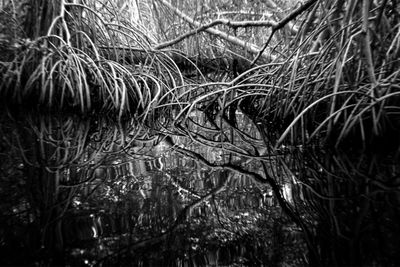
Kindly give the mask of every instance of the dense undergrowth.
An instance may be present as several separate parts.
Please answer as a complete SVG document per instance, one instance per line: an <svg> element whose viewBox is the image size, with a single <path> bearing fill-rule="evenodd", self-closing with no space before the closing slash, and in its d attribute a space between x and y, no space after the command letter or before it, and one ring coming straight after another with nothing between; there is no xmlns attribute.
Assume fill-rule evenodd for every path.
<svg viewBox="0 0 400 267"><path fill-rule="evenodd" d="M120 119L127 116L142 120L158 106L160 97L182 84L183 79L177 66L166 53L150 51L150 41L136 26L121 22L116 24L104 21L116 10L109 10L110 14L101 14L95 11L91 5L74 4L61 1L54 4L54 15L48 29L39 29L46 32L43 36L35 32L35 26L30 25L23 30L23 25L18 25L14 17L18 15L18 10L10 4L4 7L2 21L4 28L14 29L1 37L4 47L2 55L0 91L3 103L11 107L24 106L35 109L90 114L96 112L111 114ZM142 53L139 57L130 50L138 47ZM39 17L46 14L30 14Z"/></svg>
<svg viewBox="0 0 400 267"><path fill-rule="evenodd" d="M107 146L93 148L93 159L99 150L114 153L115 149L127 151L135 146L136 139L146 142L154 139L165 141L177 151L211 168L225 169L252 177L257 182L270 184L284 211L305 233L308 249L317 262L330 247L326 240L336 238L336 253L328 264L337 261L339 253L344 253L342 235L352 231L351 219L356 218L360 224L354 228L356 233L365 218L371 219L378 211L389 214L391 221L395 216L380 201L371 212L365 197L378 202L383 191L395 191L397 169L385 176L379 176L378 164L367 165L369 161L375 162L374 153L384 154L386 160L395 161L400 147L399 89L400 27L400 10L395 1L317 1L296 20L294 35L282 42L270 43L275 47L267 52L275 54L268 62L266 57L254 60L237 61L238 50L226 52L220 46L202 50L201 57L210 56L210 61L228 62L227 67L210 73L201 73L198 62L209 62L201 58L194 60L192 42L172 46L186 51L177 51L171 48L157 49L157 42L148 29L121 15L121 11L110 2L100 8L94 1L46 3L38 0L33 3L49 7L26 14L12 2L3 5L0 20L0 99L1 105L15 111L27 110L50 114L63 114L94 118L107 117L119 127L118 133L105 130L107 125L98 119L83 131L76 130L68 119L63 125L51 124L41 127L51 135L60 128L76 132L80 135L69 140L66 133L43 141L40 135L38 147L44 150L36 158L57 155L64 161L54 163L55 169L59 169L80 157L90 141L87 137L104 134ZM315 194L307 200L312 204L307 219L301 219L300 212L286 202L278 185L296 174L301 182ZM218 148L228 155L220 165L207 160L206 156L175 145L180 137L203 147ZM330 154L331 148L354 153L350 160L326 165L324 155ZM355 211L347 218L340 217L338 209L348 209L355 203L366 208L362 217ZM343 174L320 175L321 169L333 172L339 165L350 169ZM296 153L304 149L318 156L295 161ZM370 258L352 251L345 261L360 260L367 262ZM352 200L340 205L332 204L334 199L342 197L343 189L351 192L344 196ZM377 256L384 263L394 255L391 247L387 255L382 252ZM241 167L250 166L250 162L263 171L264 176ZM201 48L210 41L207 36L199 34ZM366 239L373 242L378 238L371 230ZM322 227L331 228L329 234L319 232ZM351 165L354 155L361 158L357 164ZM389 236L388 229L382 229L383 234ZM255 38L261 42L266 42L266 38ZM221 61L215 60L221 56L227 57ZM331 179L340 177L340 183ZM359 191L359 185L368 189ZM361 248L348 245L355 250ZM399 201L393 195L394 203ZM319 226L312 225L319 220Z"/></svg>
<svg viewBox="0 0 400 267"><path fill-rule="evenodd" d="M398 48L399 40L398 27L399 13L395 4L387 0L376 7L367 3L342 1L335 3L319 3L309 14L296 38L282 54L281 58L275 63L268 63L243 75L241 84L248 82L254 84L242 94L254 94L251 100L245 97L241 106L273 129L271 135L277 130L282 134L276 139L275 148L284 143L303 144L316 139L323 143L328 142L336 146L349 140L367 148L375 145L374 141L379 141L387 135L393 143L387 143L390 146L399 144L392 138L398 134L399 69ZM317 27L310 27L315 22Z"/></svg>
<svg viewBox="0 0 400 267"><path fill-rule="evenodd" d="M275 148L286 142L293 144L306 143L316 139L336 146L348 139L357 139L360 146L368 147L385 135L394 136L399 128L397 117L399 61L398 7L392 1L385 1L375 4L341 1L330 3L318 2L303 17L300 29L294 39L289 42L274 61L256 65L232 80L209 83L201 75L200 86L196 85L184 76L174 61L174 56L166 50L160 51L153 50L154 40L139 27L126 20L111 23L118 14L111 7L107 13L100 13L90 1L86 5L60 2L54 5L53 19L43 35L23 32L16 19L19 10L11 5L3 7L3 30L2 41L4 45L2 56L0 93L4 102L12 105L23 105L55 110L74 110L81 113L100 112L115 114L119 118L130 116L144 122L149 115L154 120L154 110L159 114L165 112L159 110L175 110L185 119L193 108L197 109L199 104L215 110L202 109L210 113L227 113L229 109L232 117L239 108L257 121L272 127L271 135ZM214 99L223 97L226 101L212 104ZM193 68L194 64L187 59L186 67ZM230 76L216 76L224 80Z"/></svg>

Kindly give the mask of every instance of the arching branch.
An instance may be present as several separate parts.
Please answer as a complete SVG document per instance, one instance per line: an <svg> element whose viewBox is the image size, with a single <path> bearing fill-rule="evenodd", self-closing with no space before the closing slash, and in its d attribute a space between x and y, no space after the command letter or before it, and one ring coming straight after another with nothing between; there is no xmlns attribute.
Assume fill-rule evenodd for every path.
<svg viewBox="0 0 400 267"><path fill-rule="evenodd" d="M283 19L278 23L274 26L272 27L272 31L267 41L262 48L257 54L257 55L254 59L251 64L251 66L254 66L257 61L258 61L260 57L262 57L264 52L276 31L277 31L282 28L292 20L302 13L315 4L318 0L309 0Z"/></svg>
<svg viewBox="0 0 400 267"><path fill-rule="evenodd" d="M226 41L227 41L235 45L237 45L241 47L247 51L253 54L258 54L260 50L261 49L257 46L253 44L249 44L249 43L229 34L209 27L205 27L204 30L206 32L219 37ZM204 26L200 23L194 20L180 10L176 8L166 1L164 0L158 0L158 2L159 2L170 9L176 14L184 20L186 21L190 24L200 29ZM271 56L269 55L260 54L261 58L265 56L265 59L271 59ZM272 23L268 22L267 24L271 27ZM220 21L218 24L222 24Z"/></svg>
<svg viewBox="0 0 400 267"><path fill-rule="evenodd" d="M211 22L207 24L199 26L199 27L180 36L170 41L165 42L157 45L153 48L156 49L162 49L168 47L177 43L193 35L195 35L217 25L221 25L222 24L233 28L246 27L275 27L276 23L272 21L233 21L225 19L219 19ZM224 36L224 32L221 32L221 35Z"/></svg>

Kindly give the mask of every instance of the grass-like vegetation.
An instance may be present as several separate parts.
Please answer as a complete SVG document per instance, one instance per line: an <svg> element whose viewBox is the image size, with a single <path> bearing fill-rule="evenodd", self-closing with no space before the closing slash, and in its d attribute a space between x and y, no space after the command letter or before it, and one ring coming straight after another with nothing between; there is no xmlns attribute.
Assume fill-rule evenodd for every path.
<svg viewBox="0 0 400 267"><path fill-rule="evenodd" d="M91 2L85 4L73 4L61 2L60 13L53 16L46 35L36 35L34 40L16 32L19 26L13 17L18 10L4 8L5 23L13 26L14 31L3 39L8 41L7 60L2 60L0 92L3 101L15 105L25 105L53 110L73 110L86 114L93 112L113 113L118 118L129 116L144 121L156 111L160 114L169 114L166 110L177 109L183 115L199 104L220 97L226 99L217 104L219 110L234 109L238 106L256 120L272 127L275 132L275 149L287 142L293 144L308 143L312 140L327 141L337 146L349 137L360 140L359 144L366 145L377 137L397 131L398 67L399 38L396 7L390 2L385 1L373 7L366 3L317 3L305 16L295 38L286 44L284 50L272 62L257 65L243 73L236 79L209 84L202 77L200 86L188 82L174 61L174 54L167 50L157 51L153 49L155 39L131 20L121 19L117 7L101 9Z"/></svg>
<svg viewBox="0 0 400 267"><path fill-rule="evenodd" d="M267 127L274 147L278 148L283 144L308 144L315 141L321 145L330 144L337 147L343 144L355 143L363 147L373 146L397 134L399 129L398 116L399 86L399 65L398 52L399 48L398 17L396 6L386 1L374 6L364 3L337 2L329 3L322 2L317 3L305 18L295 38L286 47L274 61L248 70L226 85L220 84L222 89L209 92L192 101L193 107L199 101L212 98L212 94L227 96L232 92L230 101L223 101L225 106L220 106L220 110L229 109L228 105L232 106L237 105L257 122L261 123Z"/></svg>
<svg viewBox="0 0 400 267"><path fill-rule="evenodd" d="M71 163L85 165L99 160L103 155L123 151L137 155L138 143L155 145L162 140L167 147L210 168L230 171L270 186L285 214L302 229L311 254L318 259L314 222L318 218L320 225L337 227L325 239L340 237L343 229L352 233L351 225L341 219L334 207L344 191L349 191L347 199L359 199L360 206L365 204L365 215L352 214L359 222L355 232L361 236L360 225L370 215L369 200L385 191L395 191L389 173L377 179L373 177L375 169L363 157L358 163L336 160L334 164L321 164L329 159L302 155L308 145L322 154L330 147L376 149L385 152L389 149L398 152L400 146L399 91L400 12L394 1L339 1L317 1L290 25L291 34L285 35L285 29L265 33L276 34L276 39L263 34L263 28L231 31L237 46L239 38L251 36L250 40L260 45L271 40L269 52L274 55L269 62L267 56L243 60L242 51L222 38L219 30L212 38L203 33L182 38L170 48L160 45L151 32L150 26L137 23L135 9L117 7L111 0L99 5L94 1L83 1L79 3L31 1L47 7L22 17L23 7L9 1L1 6L0 28L0 103L8 108L38 112L46 111L53 115L74 113L74 120L60 116L61 122L36 121L28 115L24 120L28 126L19 126L19 117L9 127L4 120L4 133L20 127L23 134L10 136L10 143L17 143L11 152L16 155L20 149L24 161L30 163L32 157L38 161L52 160L50 165L42 164L49 173L48 180L55 183L50 186L42 185L49 196L42 199L43 207L59 205L53 191L63 188L75 188L91 181L94 175L83 176L74 181L60 180L58 171L69 168ZM182 14L160 4L158 10L159 34L169 39L179 38L182 30L196 32L181 23ZM301 217L301 211L284 199L280 186L295 178L308 189L310 210L309 217ZM96 115L107 116L119 130L110 129L99 119L86 124L75 118ZM199 147L216 149L221 154L212 161L208 154L194 151ZM373 185L365 193L357 190L362 182ZM344 169L341 179L334 173L339 165ZM236 12L231 18L239 20L248 17ZM201 73L200 69L211 69L217 67L213 73ZM187 147L179 146L179 138L187 140ZM351 208L353 201L342 205L343 209ZM215 19L217 14L207 13L208 18ZM34 134L27 133L29 128L35 129ZM361 166L365 169L359 172L353 171ZM72 192L64 202L70 203ZM227 66L218 68L226 60Z"/></svg>
<svg viewBox="0 0 400 267"><path fill-rule="evenodd" d="M60 14L52 20L45 36L30 36L26 33L18 34L15 39L10 36L3 36L8 48L5 52L8 59L1 62L1 74L0 93L3 102L12 107L28 107L54 111L75 112L82 114L91 114L95 112L112 114L118 119L129 117L144 121L159 103L160 97L182 83L183 77L173 60L164 52L151 51L150 39L138 28L125 22L113 23L106 21L116 10L110 9L108 14L101 14L89 5L75 4L69 4L62 1ZM3 21L15 26L16 21L6 17ZM9 17L18 10L3 13Z"/></svg>

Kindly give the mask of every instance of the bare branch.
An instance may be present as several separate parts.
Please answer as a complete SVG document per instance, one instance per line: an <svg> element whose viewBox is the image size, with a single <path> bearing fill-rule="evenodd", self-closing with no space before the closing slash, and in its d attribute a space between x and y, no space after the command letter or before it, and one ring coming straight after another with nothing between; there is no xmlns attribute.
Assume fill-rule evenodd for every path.
<svg viewBox="0 0 400 267"><path fill-rule="evenodd" d="M309 0L309 1L305 3L298 8L290 14L284 18L273 27L272 26L272 31L267 41L254 59L251 64L253 67L258 60L263 54L268 45L276 31L277 31L282 28L292 20L296 18L298 15L302 13L309 8L319 0Z"/></svg>
<svg viewBox="0 0 400 267"><path fill-rule="evenodd" d="M261 54L257 57L264 57L264 55L266 59L271 59L271 57L263 54L264 53L259 53L261 49L257 46L244 41L225 32L220 31L216 29L210 28L205 28L204 31L211 34L219 37L231 43L239 46L244 48L247 52L249 52L253 54ZM173 12L186 21L190 24L193 25L198 28L202 27L201 23L197 22L181 11L173 6L165 0L159 0L159 2L172 10Z"/></svg>
<svg viewBox="0 0 400 267"><path fill-rule="evenodd" d="M233 21L226 19L219 19L211 22L207 24L201 26L172 40L160 44L154 47L154 49L162 49L169 46L173 45L193 35L195 35L217 25L218 25L222 24L233 28L246 27L274 27L276 26L276 22L272 21Z"/></svg>
<svg viewBox="0 0 400 267"><path fill-rule="evenodd" d="M202 196L188 205L180 211L179 216L175 220L173 224L165 231L156 236L133 243L127 245L121 248L114 253L107 255L99 260L96 265L101 266L103 262L110 258L115 257L122 254L127 252L130 250L134 250L156 244L166 240L170 234L172 234L187 218L193 209L194 209L212 197L218 194L224 190L232 179L233 174L229 174L229 175L222 184L212 190L208 193Z"/></svg>

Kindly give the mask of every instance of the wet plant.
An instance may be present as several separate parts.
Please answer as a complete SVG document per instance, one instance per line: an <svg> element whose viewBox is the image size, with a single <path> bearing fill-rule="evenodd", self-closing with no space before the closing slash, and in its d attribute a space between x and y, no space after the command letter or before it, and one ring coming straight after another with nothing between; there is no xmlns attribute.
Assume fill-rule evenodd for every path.
<svg viewBox="0 0 400 267"><path fill-rule="evenodd" d="M263 21L267 34L258 36L263 30L253 21L242 24L224 19L199 23L220 16L209 10L195 19L188 16L199 4L194 2L186 7L161 0L153 2L153 17L143 13L146 22L158 18L161 37L170 41L157 43L157 38L148 32L151 23L139 24L137 1L105 1L100 5L94 1L56 1L52 3L36 0L31 4L47 8L36 9L19 23L16 17L18 6L4 7L5 21L12 25L0 38L5 47L0 64L0 95L7 112L0 125L3 136L0 146L11 153L2 152L2 184L10 185L13 177L19 178L9 188L24 188L26 195L0 190L0 194L15 198L13 203L4 208L11 219L6 223L19 222L24 226L31 224L41 234L31 239L42 248L43 260L58 259L62 264L63 236L60 232L65 214L85 215L86 233L98 234L94 218L112 221L115 226L107 226L111 234L94 245L103 251L85 251L103 263L135 258L138 252L160 248L169 242L181 247L176 256L188 249L196 256L207 257L197 251L198 240L185 244L183 239L171 237L204 220L220 229L222 240L236 231L243 232L253 228L258 212L240 212L246 205L239 196L240 188L256 207L264 207L274 199L276 207L264 210L269 217L282 213L287 229L298 231L303 254L306 245L309 253L307 264L341 264L340 255L344 255L343 263L397 260L392 245L387 244L387 252L361 253L375 250L370 245L380 238L371 229L377 229L395 245L389 227L375 227L381 223L394 220L398 202L397 167L392 167L398 156L399 141L398 94L398 8L394 1L306 1L275 24L270 21ZM266 226L277 229L274 244L281 244L283 229L278 221ZM241 38L264 44L261 50L246 46ZM276 250L272 258L265 257L264 261L281 262L284 256ZM346 155L338 157L328 148L346 148ZM40 112L38 117L20 112L21 108ZM389 164L372 155L377 152L384 155ZM150 10L150 1L142 1L143 10ZM90 213L90 209L101 211L100 218ZM257 257L245 255L253 264L258 262ZM384 214L382 221L374 218L381 210ZM254 26L251 32L242 27L246 23ZM8 165L14 161L20 164L15 170ZM242 14L236 13L229 17L236 21ZM104 214L106 208L114 218ZM176 51L167 47L174 47L185 51ZM32 256L42 255L36 250Z"/></svg>
<svg viewBox="0 0 400 267"><path fill-rule="evenodd" d="M30 32L20 35L18 40L13 43L8 43L14 57L1 63L1 76L0 93L5 103L12 105L23 105L46 110L60 110L77 112L83 114L90 114L94 112L115 114L116 118L133 116L139 121L144 121L158 103L160 96L182 83L183 79L178 68L171 58L164 52L151 51L151 38L147 37L139 28L127 24L127 22L111 23L106 20L117 15L112 13L116 9L109 9L109 14L99 13L93 5L76 4L60 1L54 4L46 4L54 11L47 20L47 29L26 27ZM142 48L134 50L132 46ZM48 14L37 14L43 16Z"/></svg>
<svg viewBox="0 0 400 267"><path fill-rule="evenodd" d="M308 13L298 34L278 59L259 68L255 68L250 72L242 75L241 80L260 84L254 96L241 101L242 108L267 125L272 127L282 133L276 141L276 149L283 144L308 144L314 140L335 146L347 144L346 140L358 139L358 147L372 147L375 142L380 142L384 136L391 136L398 132L398 111L396 107L398 100L398 85L399 63L397 56L399 40L397 19L396 5L391 1L382 1L372 4L366 2L336 1L328 4L322 1L314 5Z"/></svg>

